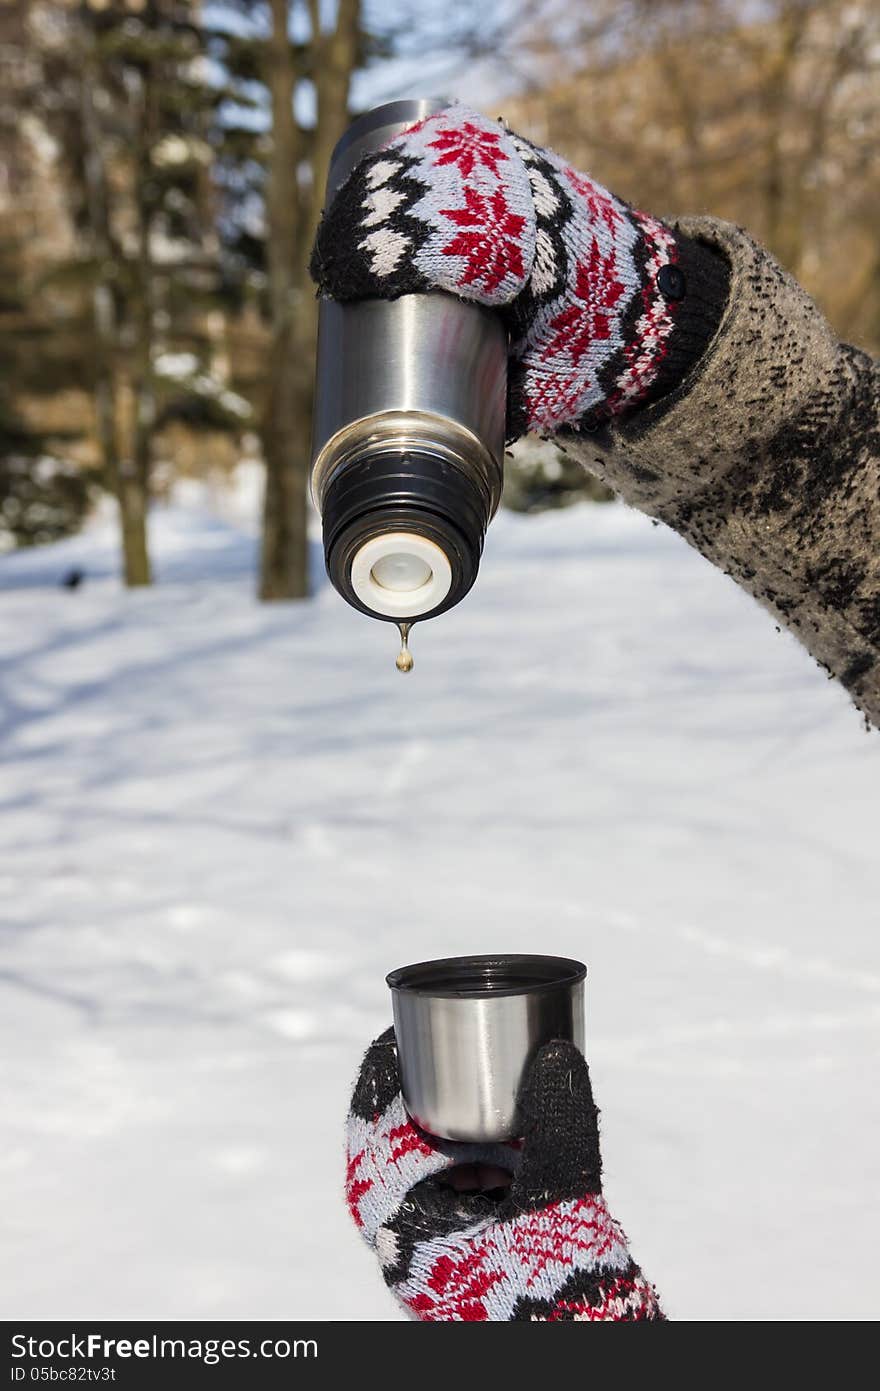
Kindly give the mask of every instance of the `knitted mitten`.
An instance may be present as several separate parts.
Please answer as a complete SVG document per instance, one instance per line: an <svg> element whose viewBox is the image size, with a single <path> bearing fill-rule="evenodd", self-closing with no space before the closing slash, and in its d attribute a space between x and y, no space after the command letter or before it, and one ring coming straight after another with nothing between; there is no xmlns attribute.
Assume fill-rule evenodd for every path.
<svg viewBox="0 0 880 1391"><path fill-rule="evenodd" d="M663 1319L656 1292L632 1260L625 1235L608 1210L601 1192L601 1165L597 1119L587 1064L570 1043L546 1044L533 1063L523 1094L524 1140L518 1145L473 1146L438 1140L417 1128L406 1114L401 1095L393 1030L388 1030L367 1051L353 1097L348 1123L347 1203L355 1222L380 1259L386 1281L410 1313L424 1321L626 1321ZM457 1192L437 1177L458 1164L498 1165L514 1174L510 1190L500 1202L480 1193Z"/></svg>
<svg viewBox="0 0 880 1391"><path fill-rule="evenodd" d="M532 429L551 433L563 427L593 428L623 410L664 394L684 380L714 334L727 297L728 266L718 254L624 203L551 151L537 147L483 116L457 104L414 125L358 165L325 213L313 252L312 275L322 292L342 301L440 289L503 310L511 340L508 413L509 439Z"/></svg>

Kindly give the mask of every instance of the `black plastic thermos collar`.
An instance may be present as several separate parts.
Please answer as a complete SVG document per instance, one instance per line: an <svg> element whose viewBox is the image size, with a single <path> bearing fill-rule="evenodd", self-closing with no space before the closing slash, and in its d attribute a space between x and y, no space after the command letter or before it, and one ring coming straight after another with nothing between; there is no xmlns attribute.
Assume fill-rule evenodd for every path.
<svg viewBox="0 0 880 1391"><path fill-rule="evenodd" d="M368 607L357 596L351 578L352 563L359 550L373 538L388 532L413 532L435 542L447 556L453 576L450 588L442 602L419 618L433 617L457 604L471 588L477 576L491 504L488 491L452 463L426 451L410 451L390 454L368 455L340 471L324 493L323 528L327 572L334 586L353 606L376 617L384 617Z"/></svg>

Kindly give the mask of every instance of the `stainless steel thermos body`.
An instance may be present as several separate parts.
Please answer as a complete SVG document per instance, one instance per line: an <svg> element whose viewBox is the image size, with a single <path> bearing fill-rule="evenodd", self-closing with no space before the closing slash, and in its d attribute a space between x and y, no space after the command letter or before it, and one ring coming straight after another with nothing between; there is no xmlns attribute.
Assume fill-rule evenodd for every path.
<svg viewBox="0 0 880 1391"><path fill-rule="evenodd" d="M507 335L497 313L442 292L340 304L323 297L320 303L311 482L313 499L322 517L325 557L332 583L352 605L376 617L405 622L434 615L458 603L476 578L486 527L498 506L502 488L507 364ZM444 102L398 101L368 113L355 122L334 151L328 181L328 203L361 158L383 146L404 127L443 108Z"/></svg>
<svg viewBox="0 0 880 1391"><path fill-rule="evenodd" d="M421 1127L434 1135L456 1141L489 1142L512 1139L521 1134L518 1103L525 1072L540 1045L557 1038L568 1039L584 1052L584 964L570 959L544 956L515 955L462 957L421 963L392 972L387 978L391 991L403 1096L408 1112Z"/></svg>

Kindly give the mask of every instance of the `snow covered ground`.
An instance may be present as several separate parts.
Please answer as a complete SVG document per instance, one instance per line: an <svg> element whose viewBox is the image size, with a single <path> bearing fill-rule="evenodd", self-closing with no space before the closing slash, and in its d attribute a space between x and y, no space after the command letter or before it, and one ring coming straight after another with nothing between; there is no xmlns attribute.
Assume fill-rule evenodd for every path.
<svg viewBox="0 0 880 1391"><path fill-rule="evenodd" d="M385 971L433 955L501 949L559 951L588 961L589 1053L604 1124L607 1194L674 1318L866 1318L877 1315L880 1153L876 1073L880 1004L878 929L880 742L790 637L674 536L616 505L494 522L477 590L454 613L414 631L415 673L398 676L392 631L351 612L326 585L307 605L259 607L253 598L254 541L192 499L154 516L160 586L128 595L116 583L112 530L104 523L69 543L0 560L0 721L3 735L0 966L0 1315L7 1317L397 1317L372 1259L351 1228L340 1197L342 1124L360 1052L389 1019ZM81 590L62 591L57 579L75 563L89 572Z"/></svg>

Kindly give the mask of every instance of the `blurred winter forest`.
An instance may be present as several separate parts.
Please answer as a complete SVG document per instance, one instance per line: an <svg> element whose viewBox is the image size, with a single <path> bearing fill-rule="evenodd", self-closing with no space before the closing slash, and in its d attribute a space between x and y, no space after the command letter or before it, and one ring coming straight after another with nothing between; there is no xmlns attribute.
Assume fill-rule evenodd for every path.
<svg viewBox="0 0 880 1391"><path fill-rule="evenodd" d="M186 476L227 487L244 463L265 477L259 595L268 600L307 594L307 481L316 303L306 270L330 153L352 112L398 96L444 92L483 107L539 142L551 144L629 200L658 214L709 211L749 226L808 287L842 337L876 351L880 345L880 11L875 0L492 0L481 6L404 0L0 0L0 550L46 542L76 530L105 492L119 505L121 570L130 586L150 583L149 508ZM550 446L532 444L508 463L507 505L529 511L604 492Z"/></svg>

